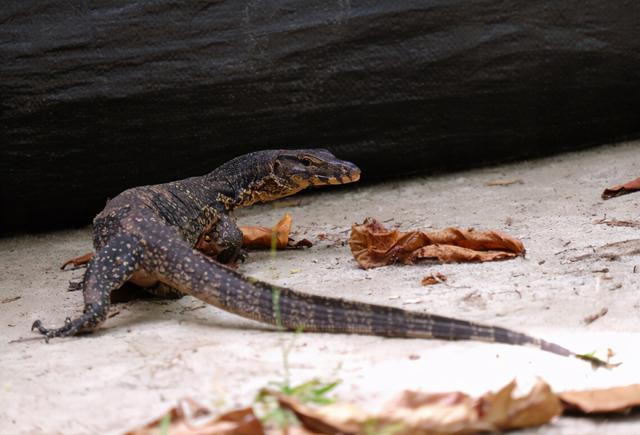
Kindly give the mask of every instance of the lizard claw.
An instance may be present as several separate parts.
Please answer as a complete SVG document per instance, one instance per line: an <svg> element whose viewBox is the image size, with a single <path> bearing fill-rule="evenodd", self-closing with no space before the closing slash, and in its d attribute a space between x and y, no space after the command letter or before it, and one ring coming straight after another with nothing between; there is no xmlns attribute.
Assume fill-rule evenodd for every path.
<svg viewBox="0 0 640 435"><path fill-rule="evenodd" d="M45 339L45 342L48 343L50 338L52 337L52 332L46 328L42 326L42 322L40 320L36 320L32 325L31 330L37 329L39 333L43 335Z"/></svg>
<svg viewBox="0 0 640 435"><path fill-rule="evenodd" d="M40 334L44 336L45 342L48 343L50 339L55 337L72 335L76 332L73 323L71 319L67 317L65 320L65 324L62 328L52 329L45 328L40 320L36 320L32 325L31 331L38 329L37 330Z"/></svg>
<svg viewBox="0 0 640 435"><path fill-rule="evenodd" d="M42 328L42 322L40 320L36 320L32 325L31 330L32 331L37 328L38 329Z"/></svg>
<svg viewBox="0 0 640 435"><path fill-rule="evenodd" d="M66 318L62 327L51 329L45 328L40 320L35 321L32 326L32 330L37 329L39 333L43 335L47 343L50 338L61 337L67 337L75 335L81 332L86 332L89 330L93 329L104 320L104 316L95 312L93 309L89 309L89 312L86 312L81 316L75 319Z"/></svg>

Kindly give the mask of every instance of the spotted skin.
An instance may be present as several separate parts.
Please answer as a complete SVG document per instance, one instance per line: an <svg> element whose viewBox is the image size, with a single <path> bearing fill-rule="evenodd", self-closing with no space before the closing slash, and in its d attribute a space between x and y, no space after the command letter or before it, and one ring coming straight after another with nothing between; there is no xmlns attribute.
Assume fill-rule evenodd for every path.
<svg viewBox="0 0 640 435"><path fill-rule="evenodd" d="M164 286L192 296L222 309L253 320L294 330L313 332L368 334L391 337L432 338L447 340L475 340L520 345L532 345L546 351L565 356L576 355L559 345L506 329L445 317L384 306L303 293L246 277L205 255L208 248L218 253L222 246L213 246L217 241L232 254L236 253L238 228L229 214L234 208L272 200L293 194L309 186L339 184L356 181L361 171L354 165L338 159L326 150L270 150L245 155L228 162L207 175L155 186L145 186L127 190L110 201L94 221L94 246L96 254L89 264L83 284L85 306L83 314L57 329L46 329L38 319L32 326L47 338L72 335L93 330L105 321L109 305L109 294L128 280L145 287ZM213 244L201 252L195 249L208 234Z"/></svg>
<svg viewBox="0 0 640 435"><path fill-rule="evenodd" d="M118 289L130 278L141 263L144 256L144 250L137 237L131 234L120 233L111 239L93 258L88 267L82 283L84 287L84 310L82 316L72 321L68 318L63 327L51 331L44 328L39 320L34 323L32 329L36 329L48 339L55 336L64 336L73 335L77 333L90 331L106 320L110 304L110 295L112 291Z"/></svg>
<svg viewBox="0 0 640 435"><path fill-rule="evenodd" d="M223 264L231 263L245 259L247 254L242 250L243 237L243 233L237 225L235 219L229 215L222 214L216 222L210 227L205 229L198 239L195 245L195 249Z"/></svg>

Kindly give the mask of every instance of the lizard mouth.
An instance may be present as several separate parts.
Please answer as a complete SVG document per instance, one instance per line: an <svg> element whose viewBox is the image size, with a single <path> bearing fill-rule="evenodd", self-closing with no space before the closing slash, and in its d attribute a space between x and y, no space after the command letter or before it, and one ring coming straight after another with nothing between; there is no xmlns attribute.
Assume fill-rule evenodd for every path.
<svg viewBox="0 0 640 435"><path fill-rule="evenodd" d="M354 169L348 173L338 176L314 176L309 179L310 184L314 186L334 185L345 184L355 182L360 179L360 169Z"/></svg>

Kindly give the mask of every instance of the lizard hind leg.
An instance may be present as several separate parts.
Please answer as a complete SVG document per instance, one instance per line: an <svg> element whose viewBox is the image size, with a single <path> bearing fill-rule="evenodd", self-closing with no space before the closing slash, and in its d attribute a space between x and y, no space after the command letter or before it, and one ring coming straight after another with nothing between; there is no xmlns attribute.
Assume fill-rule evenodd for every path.
<svg viewBox="0 0 640 435"><path fill-rule="evenodd" d="M36 329L45 337L46 341L53 337L71 336L78 333L91 331L98 327L106 319L110 303L110 293L121 286L130 278L142 259L143 250L139 240L134 235L117 235L102 248L90 262L83 281L84 310L82 315L72 320L67 318L64 325L60 328L50 329L43 326L41 320L36 320L32 326L32 330Z"/></svg>

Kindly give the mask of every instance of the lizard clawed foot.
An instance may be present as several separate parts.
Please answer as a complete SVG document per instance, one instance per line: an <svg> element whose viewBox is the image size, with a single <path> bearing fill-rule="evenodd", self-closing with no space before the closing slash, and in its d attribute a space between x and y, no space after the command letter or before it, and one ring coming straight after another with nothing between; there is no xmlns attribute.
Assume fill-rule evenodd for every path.
<svg viewBox="0 0 640 435"><path fill-rule="evenodd" d="M37 329L39 333L43 335L47 344L50 338L59 337L64 337L74 335L79 331L82 325L83 321L81 318L77 319L73 322L68 316L65 320L65 324L63 327L52 329L45 328L40 320L36 320L32 325L31 330Z"/></svg>
<svg viewBox="0 0 640 435"><path fill-rule="evenodd" d="M236 258L237 263L238 262L245 263L248 261L249 257L249 253L248 251L244 249L240 249Z"/></svg>

